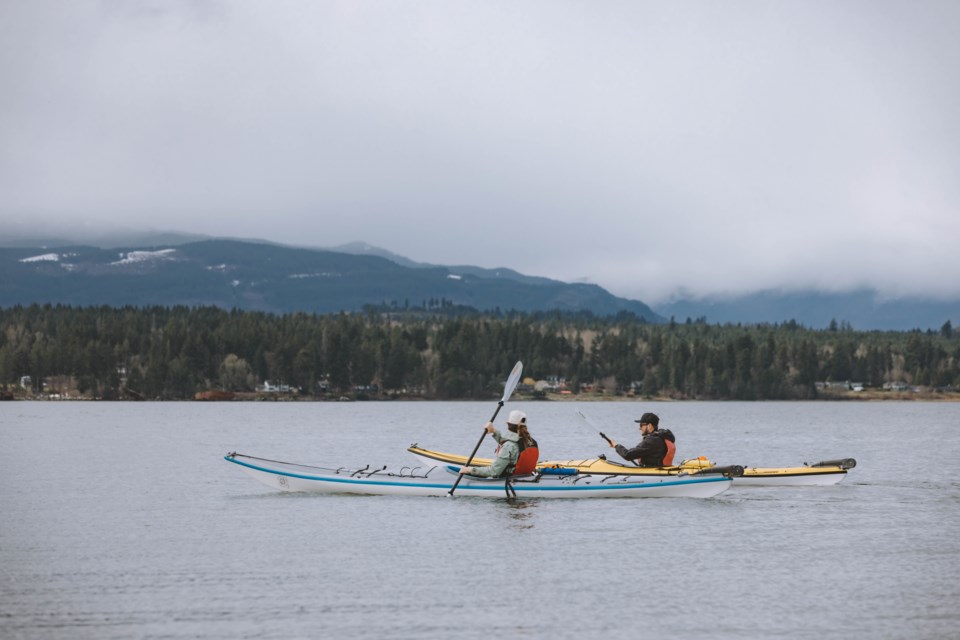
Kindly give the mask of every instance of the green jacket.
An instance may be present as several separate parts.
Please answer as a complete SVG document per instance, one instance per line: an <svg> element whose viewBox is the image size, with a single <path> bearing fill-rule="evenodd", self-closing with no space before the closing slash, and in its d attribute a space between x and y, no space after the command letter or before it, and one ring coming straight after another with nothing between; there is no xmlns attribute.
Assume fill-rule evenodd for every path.
<svg viewBox="0 0 960 640"><path fill-rule="evenodd" d="M495 440L501 445L496 458L491 466L473 467L474 471L470 475L484 477L499 477L504 475L505 471L512 471L518 459L520 452L519 442L520 438L518 434L509 431L502 433L495 429L492 435Z"/></svg>

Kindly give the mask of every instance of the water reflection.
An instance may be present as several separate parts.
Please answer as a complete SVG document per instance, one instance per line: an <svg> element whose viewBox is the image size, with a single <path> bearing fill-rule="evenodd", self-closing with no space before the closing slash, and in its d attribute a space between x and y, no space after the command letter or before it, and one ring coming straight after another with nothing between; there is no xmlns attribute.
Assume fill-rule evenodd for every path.
<svg viewBox="0 0 960 640"><path fill-rule="evenodd" d="M510 498L497 501L497 512L499 516L506 519L510 528L520 530L534 528L536 511L539 501L529 499Z"/></svg>

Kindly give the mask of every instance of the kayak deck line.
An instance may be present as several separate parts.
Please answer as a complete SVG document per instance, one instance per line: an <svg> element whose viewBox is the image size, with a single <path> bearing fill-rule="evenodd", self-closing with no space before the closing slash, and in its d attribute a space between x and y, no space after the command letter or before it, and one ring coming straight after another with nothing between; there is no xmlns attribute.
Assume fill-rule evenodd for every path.
<svg viewBox="0 0 960 640"><path fill-rule="evenodd" d="M315 465L303 464L296 462L285 462L281 460L272 460L268 458L260 458L233 451L224 456L224 459L239 464L244 464L233 458L246 458L249 460L257 460L282 465L286 467L299 467L305 469L315 469L318 471L323 471L339 474L349 471L351 475L360 475L365 474L372 475L381 471L387 468L386 464L378 469L370 469L370 464L360 469L351 469L348 467L320 467ZM413 475L417 469L423 469L424 467L419 466L415 467L400 467L400 473L403 474L405 469L409 469L410 477L418 477Z"/></svg>
<svg viewBox="0 0 960 640"><path fill-rule="evenodd" d="M326 479L331 474L338 475L349 472L349 477L341 479L346 481L350 478L361 479L368 478L387 469L386 465L379 468L370 469L370 465L357 469L350 469L346 467L324 467L273 460L231 452L226 455L224 459L239 465L263 471L307 479ZM311 475L279 470L237 460L238 457L281 465L285 467L294 467L326 472L326 475ZM430 467L421 475L417 475L417 470L425 468L420 466L414 467L403 466L397 473L389 472L385 475L401 478L425 478L434 467Z"/></svg>

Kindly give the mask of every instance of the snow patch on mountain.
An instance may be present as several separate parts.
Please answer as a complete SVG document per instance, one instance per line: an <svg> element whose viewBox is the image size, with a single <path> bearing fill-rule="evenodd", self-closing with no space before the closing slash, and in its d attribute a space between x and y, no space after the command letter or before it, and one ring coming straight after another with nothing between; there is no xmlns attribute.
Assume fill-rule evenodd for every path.
<svg viewBox="0 0 960 640"><path fill-rule="evenodd" d="M340 277L342 274L335 272L315 272L313 273L302 273L292 274L287 277L293 279L316 278L327 278Z"/></svg>
<svg viewBox="0 0 960 640"><path fill-rule="evenodd" d="M19 262L24 263L28 263L49 261L58 262L60 258L59 254L55 253L48 253L40 255L21 259L20 258Z"/></svg>
<svg viewBox="0 0 960 640"><path fill-rule="evenodd" d="M112 265L124 265L159 260L169 260L173 258L172 254L177 251L174 249L164 249L156 251L132 251L125 254L122 251L119 255L121 259L110 263Z"/></svg>

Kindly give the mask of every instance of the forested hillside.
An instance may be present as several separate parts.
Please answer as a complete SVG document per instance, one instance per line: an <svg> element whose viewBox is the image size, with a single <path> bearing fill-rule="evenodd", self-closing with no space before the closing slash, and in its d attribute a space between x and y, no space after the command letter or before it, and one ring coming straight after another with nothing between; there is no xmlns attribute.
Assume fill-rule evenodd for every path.
<svg viewBox="0 0 960 640"><path fill-rule="evenodd" d="M28 375L35 392L42 390L42 382L56 376L72 378L80 392L101 397L186 399L203 390L250 391L267 379L310 396L365 394L380 397L420 395L429 398L486 398L499 396L504 378L518 359L524 361L524 375L536 379L563 378L573 394L588 386L608 393L704 399L798 399L818 397L817 382L852 380L874 388L893 381L936 387L960 386L960 341L949 322L937 332L857 332L844 325L813 331L792 322L781 325L721 326L698 322L649 324L627 313L607 320L581 315L537 314L488 315L455 308L436 313L373 310L360 314L315 315L299 313L280 315L206 307L75 307L31 305L0 309L0 384L12 387Z"/></svg>

